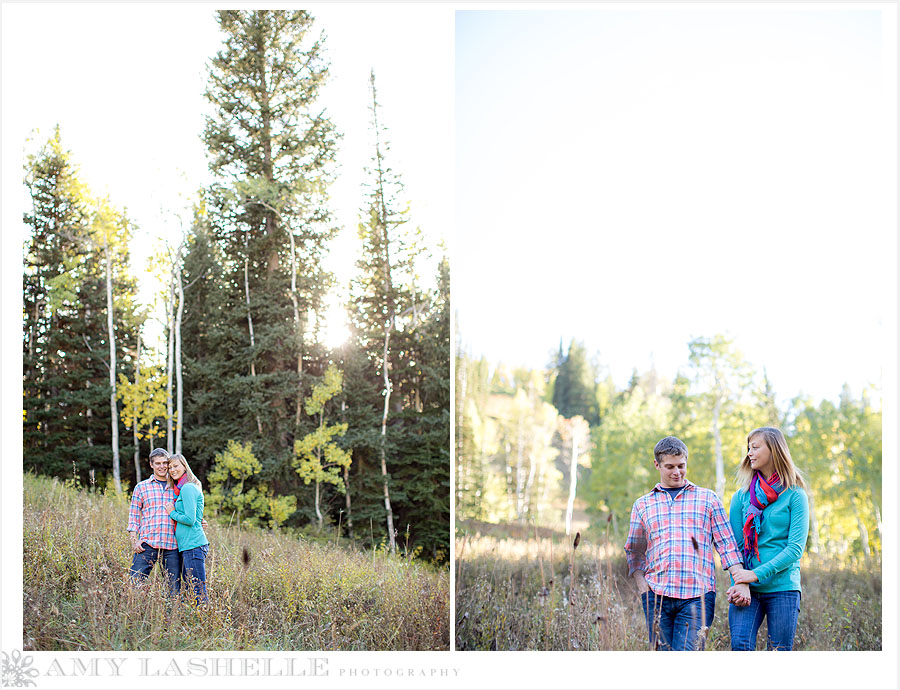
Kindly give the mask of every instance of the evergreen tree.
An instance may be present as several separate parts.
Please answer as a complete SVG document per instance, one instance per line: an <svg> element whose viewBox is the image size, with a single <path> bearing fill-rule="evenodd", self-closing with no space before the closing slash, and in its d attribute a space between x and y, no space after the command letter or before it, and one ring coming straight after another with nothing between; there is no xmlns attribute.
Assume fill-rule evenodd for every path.
<svg viewBox="0 0 900 690"><path fill-rule="evenodd" d="M384 125L379 123L380 105L377 99L374 71L370 75L372 127L374 138L374 152L371 168L367 169L369 176L369 203L365 220L359 224L359 234L363 247L363 253L358 265L360 272L355 282L354 309L352 314L362 346L381 371L383 400L379 449L384 505L384 516L389 547L392 552L396 549L394 517L391 501L391 482L388 459L390 454L392 461L397 455L389 451L388 424L394 383L391 379L391 356L397 352L391 349L391 340L398 328L398 313L402 312L404 305L397 278L405 263L404 251L407 247L400 235L400 227L408 221L408 208L400 205L397 198L403 187L399 178L387 164L386 158L389 148ZM402 398L398 397L393 401L400 411L403 406Z"/></svg>
<svg viewBox="0 0 900 690"><path fill-rule="evenodd" d="M599 423L599 409L597 397L597 373L595 367L589 362L584 345L572 339L567 355L559 363L553 391L552 403L563 417L570 418L581 415L592 427Z"/></svg>
<svg viewBox="0 0 900 690"><path fill-rule="evenodd" d="M314 341L314 323L332 279L320 266L329 239L334 235L326 198L337 138L333 125L315 101L329 74L321 37L314 34L312 17L305 11L229 10L217 12L225 44L212 61L206 95L213 107L204 132L211 168L219 180L208 190L203 235L192 243L185 273L212 266L203 289L186 291L183 340L186 376L202 383L186 404L186 447L200 448L206 440L215 444L203 451L206 457L227 438L253 442L265 478L281 492L296 489L299 481L291 466L294 440L307 431L299 413L305 391L324 368L321 349ZM209 326L202 330L189 323L192 318L203 319ZM214 347L215 355L205 362L198 355ZM210 306L218 318L205 317L202 311Z"/></svg>
<svg viewBox="0 0 900 690"><path fill-rule="evenodd" d="M123 214L106 203L97 204L81 181L56 128L52 137L26 163L26 184L32 197L32 211L23 218L30 231L25 247L23 360L24 370L24 462L26 469L56 476L70 476L73 472L85 479L92 470L103 481L104 475L120 480L115 451L120 447L114 436L126 434L115 412L115 398L111 383L119 373L129 374L133 363L123 345L133 342L138 325L134 307L135 282L128 269L128 241L131 226ZM112 342L109 315L115 314Z"/></svg>

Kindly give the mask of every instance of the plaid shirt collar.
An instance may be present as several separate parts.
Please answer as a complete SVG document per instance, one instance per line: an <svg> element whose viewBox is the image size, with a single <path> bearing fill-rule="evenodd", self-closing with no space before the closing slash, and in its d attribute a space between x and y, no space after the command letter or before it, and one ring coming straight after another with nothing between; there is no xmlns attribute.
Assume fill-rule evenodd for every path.
<svg viewBox="0 0 900 690"><path fill-rule="evenodd" d="M688 480L685 480L685 485L681 488L686 491L689 489L695 489L697 486ZM654 492L660 492L665 493L666 489L662 485L661 483L657 483L651 493ZM670 488L675 488L674 486Z"/></svg>

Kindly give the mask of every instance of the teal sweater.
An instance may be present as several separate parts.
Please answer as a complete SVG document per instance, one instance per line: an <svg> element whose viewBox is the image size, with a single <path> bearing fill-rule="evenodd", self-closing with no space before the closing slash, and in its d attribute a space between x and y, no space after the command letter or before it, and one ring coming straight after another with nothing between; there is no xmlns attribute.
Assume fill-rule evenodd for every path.
<svg viewBox="0 0 900 690"><path fill-rule="evenodd" d="M782 492L778 499L764 510L758 540L759 560L754 553L750 558L749 568L755 573L759 581L750 585L751 591L761 593L795 590L801 591L799 562L805 548L809 526L809 509L807 493L802 489L795 487ZM730 521L739 549L744 545L743 532L744 514L749 502L749 493L742 488L732 498L730 506Z"/></svg>
<svg viewBox="0 0 900 690"><path fill-rule="evenodd" d="M204 502L202 493L196 485L187 482L181 489L174 505L174 509L169 516L176 521L176 539L179 551L181 552L208 544L208 540L202 528L201 522L203 518Z"/></svg>

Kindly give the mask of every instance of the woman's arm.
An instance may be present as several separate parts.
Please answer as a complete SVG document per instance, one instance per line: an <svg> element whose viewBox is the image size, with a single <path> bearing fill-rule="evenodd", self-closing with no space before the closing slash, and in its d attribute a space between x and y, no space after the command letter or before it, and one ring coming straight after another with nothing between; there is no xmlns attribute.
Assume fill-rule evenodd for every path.
<svg viewBox="0 0 900 690"><path fill-rule="evenodd" d="M743 522L742 497L743 489L739 489L731 498L729 513L729 520L735 541L739 552L743 553L744 538L743 537Z"/></svg>
<svg viewBox="0 0 900 690"><path fill-rule="evenodd" d="M193 527L198 523L198 517L199 491L193 484L185 484L182 488L179 498L181 502L181 511L174 509L169 513L169 517L182 524Z"/></svg>
<svg viewBox="0 0 900 690"><path fill-rule="evenodd" d="M752 569L760 584L764 584L778 573L786 569L800 559L804 550L808 534L809 524L809 509L807 493L803 490L798 488L792 492L790 500L790 510L791 514L787 542L784 548L772 558Z"/></svg>

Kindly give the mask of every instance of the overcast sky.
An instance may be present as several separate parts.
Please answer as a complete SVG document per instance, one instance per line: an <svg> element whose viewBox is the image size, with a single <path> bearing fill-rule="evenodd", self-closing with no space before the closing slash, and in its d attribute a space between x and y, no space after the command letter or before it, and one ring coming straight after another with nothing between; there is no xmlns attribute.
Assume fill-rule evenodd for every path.
<svg viewBox="0 0 900 690"><path fill-rule="evenodd" d="M689 339L721 332L731 335L757 369L766 368L782 401L798 393L836 399L845 380L857 396L866 384L879 383L888 342L896 342L896 208L895 71L883 69L891 54L883 51L880 12L805 8L787 11L769 5L741 10L727 5L672 9L456 12L457 225L453 293L463 339L474 353L513 365L544 366L560 340L581 339L623 386L634 367L644 372L652 363L668 377L687 362Z"/></svg>

